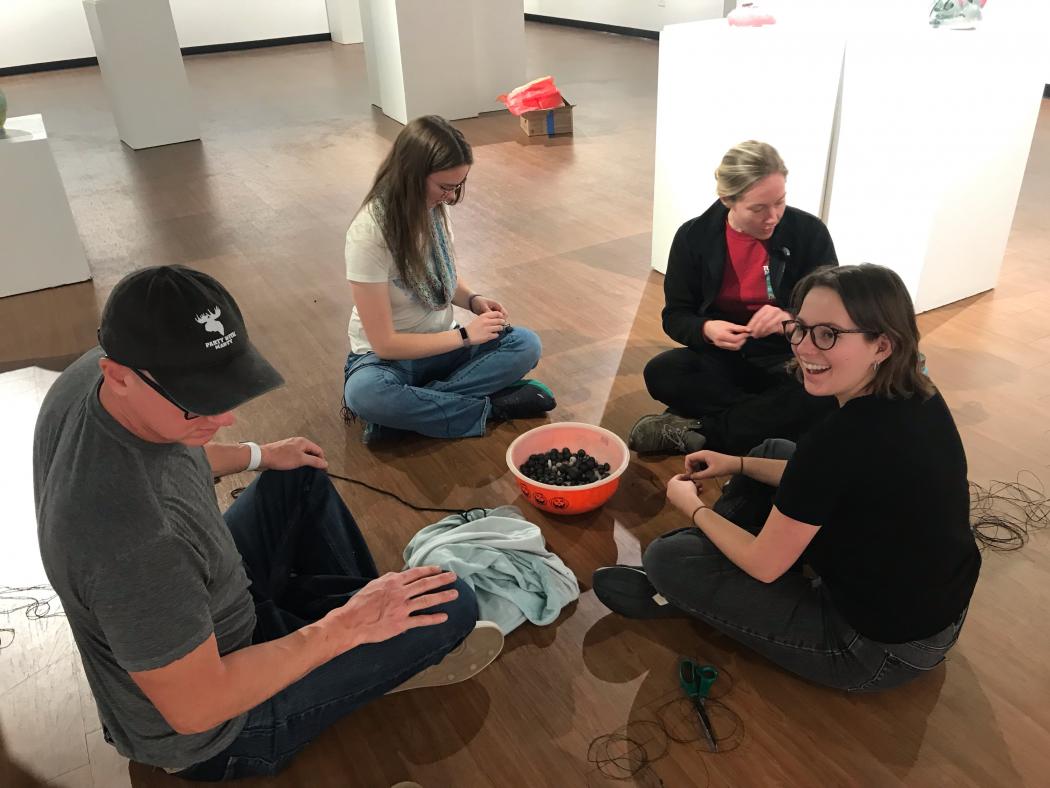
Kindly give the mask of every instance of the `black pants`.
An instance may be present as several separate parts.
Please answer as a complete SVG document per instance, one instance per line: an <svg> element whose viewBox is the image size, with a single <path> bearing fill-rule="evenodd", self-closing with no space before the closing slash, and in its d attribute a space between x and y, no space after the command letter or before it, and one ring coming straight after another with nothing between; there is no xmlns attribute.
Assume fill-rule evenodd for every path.
<svg viewBox="0 0 1050 788"><path fill-rule="evenodd" d="M794 441L837 406L833 397L814 397L806 393L801 383L783 369L791 355L748 355L746 346L742 351L727 351L711 345L702 349L676 348L657 355L645 367L644 376L650 396L667 405L675 414L701 419L708 449L741 455L768 438L782 438Z"/></svg>

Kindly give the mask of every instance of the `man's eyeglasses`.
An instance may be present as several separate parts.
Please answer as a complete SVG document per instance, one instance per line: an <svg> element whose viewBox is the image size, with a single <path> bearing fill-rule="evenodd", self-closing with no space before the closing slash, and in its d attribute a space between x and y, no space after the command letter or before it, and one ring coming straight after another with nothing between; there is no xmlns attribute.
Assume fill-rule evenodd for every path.
<svg viewBox="0 0 1050 788"><path fill-rule="evenodd" d="M144 382L164 399L180 410L183 414L186 420L191 420L199 418L199 414L195 414L185 409L178 403L154 380L138 369L125 365L130 369ZM102 343L101 327L97 329L96 334L99 346L107 358L112 358L106 351Z"/></svg>
<svg viewBox="0 0 1050 788"><path fill-rule="evenodd" d="M878 332L862 329L840 329L827 324L817 324L810 327L798 320L782 321L783 333L789 343L794 346L800 345L808 333L811 337L814 346L822 350L829 350L833 348L841 334L867 334L875 336Z"/></svg>
<svg viewBox="0 0 1050 788"><path fill-rule="evenodd" d="M146 384L164 399L180 410L183 414L186 420L191 420L199 418L199 414L195 414L186 410L177 402L154 380L142 371L134 368L130 368Z"/></svg>

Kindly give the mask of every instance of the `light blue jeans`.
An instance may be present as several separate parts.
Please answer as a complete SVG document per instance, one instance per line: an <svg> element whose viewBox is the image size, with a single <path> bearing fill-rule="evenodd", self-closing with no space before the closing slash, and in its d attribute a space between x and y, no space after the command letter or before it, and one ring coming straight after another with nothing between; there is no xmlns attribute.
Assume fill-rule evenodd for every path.
<svg viewBox="0 0 1050 788"><path fill-rule="evenodd" d="M439 438L483 436L490 409L489 395L520 380L538 363L541 353L541 341L534 331L515 325L507 329L498 338L479 346L466 347L439 355L413 360L385 360L372 352L349 355L344 370L344 403L349 410L367 422Z"/></svg>

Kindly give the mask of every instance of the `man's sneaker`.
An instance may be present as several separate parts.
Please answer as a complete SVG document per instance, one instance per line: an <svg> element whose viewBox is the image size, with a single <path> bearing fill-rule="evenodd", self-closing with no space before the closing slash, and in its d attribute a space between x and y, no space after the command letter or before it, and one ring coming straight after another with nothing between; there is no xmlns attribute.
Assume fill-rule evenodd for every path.
<svg viewBox="0 0 1050 788"><path fill-rule="evenodd" d="M540 381L529 379L524 379L495 393L490 396L491 409L489 418L499 421L521 418L533 418L541 416L556 407L556 401L551 390Z"/></svg>
<svg viewBox="0 0 1050 788"><path fill-rule="evenodd" d="M639 619L677 617L683 615L682 611L669 603L657 591L651 583L642 567L619 565L598 568L592 575L592 587L597 598L610 610L626 617Z"/></svg>
<svg viewBox="0 0 1050 788"><path fill-rule="evenodd" d="M489 665L499 654L503 648L504 636L496 623L485 621L477 621L473 631L454 649L444 656L441 662L421 671L390 691L392 693L413 689L459 683L472 677Z"/></svg>
<svg viewBox="0 0 1050 788"><path fill-rule="evenodd" d="M701 420L679 416L669 412L644 416L632 427L628 440L629 448L641 454L653 453L674 454L686 454L701 450L707 441L701 432L702 424Z"/></svg>

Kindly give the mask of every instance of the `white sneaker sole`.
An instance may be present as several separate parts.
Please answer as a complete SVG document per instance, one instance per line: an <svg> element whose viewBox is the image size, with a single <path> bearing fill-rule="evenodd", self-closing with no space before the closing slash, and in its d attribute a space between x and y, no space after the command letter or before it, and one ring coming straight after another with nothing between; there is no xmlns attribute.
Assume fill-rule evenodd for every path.
<svg viewBox="0 0 1050 788"><path fill-rule="evenodd" d="M473 631L454 649L445 656L441 662L425 669L393 689L388 694L414 689L459 683L473 677L494 661L502 650L504 639L502 632L494 622L478 621Z"/></svg>

